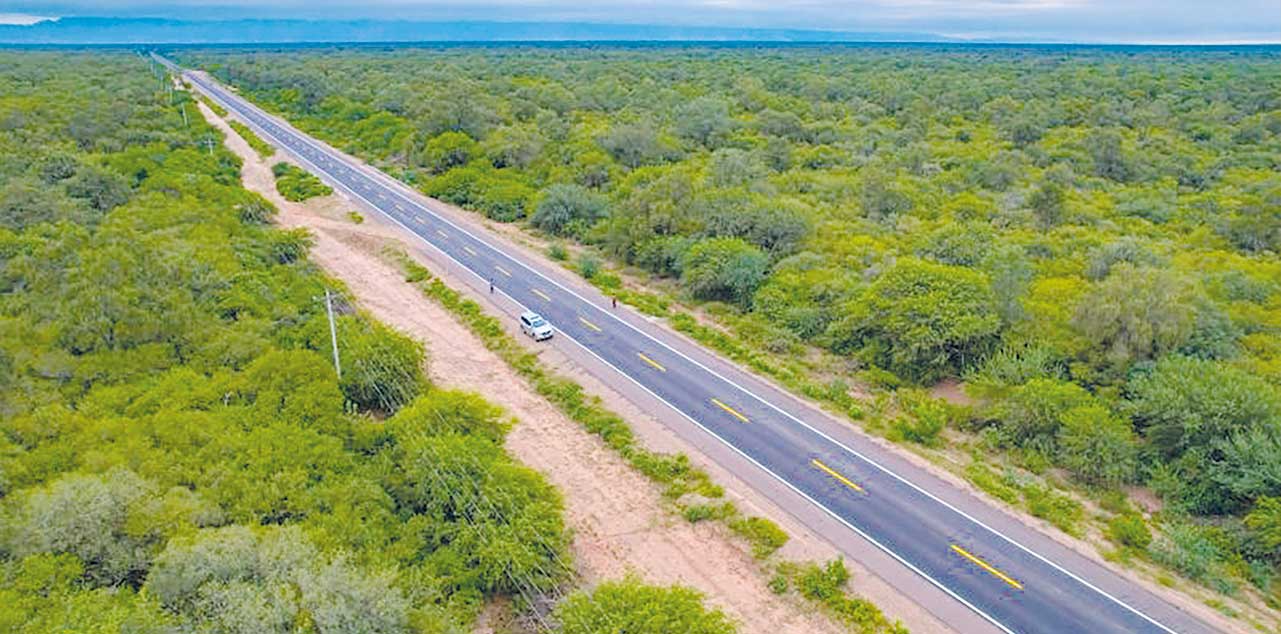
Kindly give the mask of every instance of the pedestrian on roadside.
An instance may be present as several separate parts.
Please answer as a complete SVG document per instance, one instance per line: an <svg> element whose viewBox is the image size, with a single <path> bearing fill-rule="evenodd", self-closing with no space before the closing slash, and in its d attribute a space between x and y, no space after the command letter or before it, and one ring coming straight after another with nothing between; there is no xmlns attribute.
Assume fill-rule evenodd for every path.
<svg viewBox="0 0 1281 634"><path fill-rule="evenodd" d="M617 308L617 297L611 297L612 302L612 306L613 308Z"/></svg>
<svg viewBox="0 0 1281 634"><path fill-rule="evenodd" d="M494 287L493 278L490 278L489 283L489 290L490 294L494 294Z"/></svg>

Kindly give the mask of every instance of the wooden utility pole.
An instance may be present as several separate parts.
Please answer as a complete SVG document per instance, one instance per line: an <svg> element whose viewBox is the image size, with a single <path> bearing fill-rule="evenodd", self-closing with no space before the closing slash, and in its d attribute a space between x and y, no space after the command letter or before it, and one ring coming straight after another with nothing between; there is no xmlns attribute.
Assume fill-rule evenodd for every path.
<svg viewBox="0 0 1281 634"><path fill-rule="evenodd" d="M330 291L326 288L325 293L325 299L330 328L333 357L337 377L341 380L341 370L338 345L336 334L336 329L333 311L331 295Z"/></svg>

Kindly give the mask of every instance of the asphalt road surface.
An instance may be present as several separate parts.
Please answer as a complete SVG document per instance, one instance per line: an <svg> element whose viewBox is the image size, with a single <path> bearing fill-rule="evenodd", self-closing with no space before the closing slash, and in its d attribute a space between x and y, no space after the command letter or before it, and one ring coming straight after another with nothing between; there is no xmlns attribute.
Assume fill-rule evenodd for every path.
<svg viewBox="0 0 1281 634"><path fill-rule="evenodd" d="M840 523L829 525L858 534L946 595L975 613L1000 632L1056 634L1207 633L1215 630L1172 604L1092 561L1053 545L1048 538L933 477L855 433L838 433L811 408L779 390L760 390L761 380L727 364L707 362L708 352L619 315L604 299L592 300L540 273L540 268L498 248L482 233L469 231L432 209L431 203L383 175L318 142L244 100L203 73L186 72L187 81L250 124L266 140L289 152L325 181L385 215L523 307L541 313L555 328L557 337L568 338L617 372L613 380L631 384L661 401L746 460L736 461L779 481L803 504L811 504Z"/></svg>

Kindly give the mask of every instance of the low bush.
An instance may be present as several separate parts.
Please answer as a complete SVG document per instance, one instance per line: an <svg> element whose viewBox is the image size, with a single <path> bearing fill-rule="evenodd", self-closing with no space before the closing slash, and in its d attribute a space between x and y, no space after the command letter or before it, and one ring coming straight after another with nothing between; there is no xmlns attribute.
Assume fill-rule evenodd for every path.
<svg viewBox="0 0 1281 634"><path fill-rule="evenodd" d="M1142 516L1135 514L1123 514L1112 518L1108 523L1106 533L1109 539L1123 547L1140 551L1146 551L1152 541L1151 531Z"/></svg>
<svg viewBox="0 0 1281 634"><path fill-rule="evenodd" d="M296 166L283 162L274 164L272 170L276 180L277 191L287 200L294 202L301 202L314 197L332 194L333 190L312 174Z"/></svg>
<svg viewBox="0 0 1281 634"><path fill-rule="evenodd" d="M239 121L229 120L228 124L236 133L244 139L247 143L262 159L266 159L275 154L275 148L260 138L246 125Z"/></svg>
<svg viewBox="0 0 1281 634"><path fill-rule="evenodd" d="M773 522L759 517L745 517L729 523L731 530L743 537L752 545L753 555L759 559L765 559L787 543L789 536Z"/></svg>

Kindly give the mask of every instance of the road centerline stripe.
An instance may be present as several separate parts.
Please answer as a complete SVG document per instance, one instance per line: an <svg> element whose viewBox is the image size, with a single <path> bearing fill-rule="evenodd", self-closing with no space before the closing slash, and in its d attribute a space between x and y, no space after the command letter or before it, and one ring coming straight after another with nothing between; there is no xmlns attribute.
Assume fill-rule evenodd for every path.
<svg viewBox="0 0 1281 634"><path fill-rule="evenodd" d="M537 289L531 289L532 293L546 301L551 301L551 297L541 291Z"/></svg>
<svg viewBox="0 0 1281 634"><path fill-rule="evenodd" d="M952 544L951 549L958 554L972 563L999 579L1018 590L1023 590L1024 588L1022 584L956 544Z"/></svg>
<svg viewBox="0 0 1281 634"><path fill-rule="evenodd" d="M448 234L442 230L438 229L437 228L436 233L442 238L448 239Z"/></svg>
<svg viewBox="0 0 1281 634"><path fill-rule="evenodd" d="M478 255L477 254L473 249L468 246L463 246L463 250L470 255L474 256Z"/></svg>
<svg viewBox="0 0 1281 634"><path fill-rule="evenodd" d="M601 328L595 324L581 316L577 318L587 327L592 330L596 332L603 332Z"/></svg>
<svg viewBox="0 0 1281 634"><path fill-rule="evenodd" d="M711 402L720 408L744 423L748 423L749 419L745 416L716 398L711 398Z"/></svg>
<svg viewBox="0 0 1281 634"><path fill-rule="evenodd" d="M865 489L830 467L816 458L811 460L811 464L820 470L824 472L839 482L860 493L865 493Z"/></svg>
<svg viewBox="0 0 1281 634"><path fill-rule="evenodd" d="M643 361L657 370L663 372L667 372L666 368L649 357L643 353L637 351L637 356Z"/></svg>
<svg viewBox="0 0 1281 634"><path fill-rule="evenodd" d="M510 277L512 276L512 274L501 266L495 266L495 269L499 272L505 276Z"/></svg>

